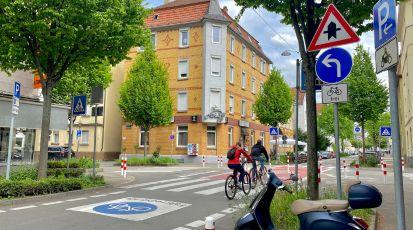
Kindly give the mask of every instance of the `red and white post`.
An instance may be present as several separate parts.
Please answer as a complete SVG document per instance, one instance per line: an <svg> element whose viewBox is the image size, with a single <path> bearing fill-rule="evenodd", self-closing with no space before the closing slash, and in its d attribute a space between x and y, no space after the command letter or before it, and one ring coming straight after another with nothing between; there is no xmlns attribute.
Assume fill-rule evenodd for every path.
<svg viewBox="0 0 413 230"><path fill-rule="evenodd" d="M205 155L203 155L202 158L202 167L205 167Z"/></svg>
<svg viewBox="0 0 413 230"><path fill-rule="evenodd" d="M287 173L290 174L290 156L287 156Z"/></svg>
<svg viewBox="0 0 413 230"><path fill-rule="evenodd" d="M213 217L212 216L208 216L207 218L206 216L205 223L205 228L203 229L208 230L215 230L215 221Z"/></svg>
<svg viewBox="0 0 413 230"><path fill-rule="evenodd" d="M386 167L386 163L383 163L383 170L384 184L386 184L387 171Z"/></svg>
<svg viewBox="0 0 413 230"><path fill-rule="evenodd" d="M359 165L358 161L355 165L356 170L355 175L356 175L356 179L359 180Z"/></svg>
<svg viewBox="0 0 413 230"><path fill-rule="evenodd" d="M380 158L380 163L382 171L385 169L383 169L384 167L383 168L384 161L382 155Z"/></svg>
<svg viewBox="0 0 413 230"><path fill-rule="evenodd" d="M319 183L320 185L321 181L321 167L319 162L318 167L317 171L318 173L317 183Z"/></svg>
<svg viewBox="0 0 413 230"><path fill-rule="evenodd" d="M402 168L402 172L404 172L405 168L405 164L404 157L401 157Z"/></svg>
<svg viewBox="0 0 413 230"><path fill-rule="evenodd" d="M220 159L220 166L223 167L223 156L221 154Z"/></svg>
<svg viewBox="0 0 413 230"><path fill-rule="evenodd" d="M347 165L345 160L343 160L343 164L344 174L344 178L347 178Z"/></svg>
<svg viewBox="0 0 413 230"><path fill-rule="evenodd" d="M124 168L123 170L124 164L124 157L121 157L121 176L123 176L124 172Z"/></svg>
<svg viewBox="0 0 413 230"><path fill-rule="evenodd" d="M127 170L127 157L124 157L123 173L124 178L126 178Z"/></svg>
<svg viewBox="0 0 413 230"><path fill-rule="evenodd" d="M220 158L221 157L217 156L217 165L219 169L220 167Z"/></svg>

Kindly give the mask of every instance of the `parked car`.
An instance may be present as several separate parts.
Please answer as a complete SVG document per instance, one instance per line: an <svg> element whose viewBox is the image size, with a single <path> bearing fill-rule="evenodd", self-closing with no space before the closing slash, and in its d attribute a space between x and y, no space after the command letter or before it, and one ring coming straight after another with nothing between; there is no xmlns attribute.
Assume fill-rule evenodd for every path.
<svg viewBox="0 0 413 230"><path fill-rule="evenodd" d="M329 158L335 158L336 156L335 152L333 151L329 151Z"/></svg>
<svg viewBox="0 0 413 230"><path fill-rule="evenodd" d="M68 157L68 147L58 146L49 146L48 149L48 159L52 159L57 160L63 159ZM75 156L75 152L72 150L71 158Z"/></svg>
<svg viewBox="0 0 413 230"><path fill-rule="evenodd" d="M322 159L326 159L330 158L330 153L327 151L319 151L318 154L318 156L322 158Z"/></svg>

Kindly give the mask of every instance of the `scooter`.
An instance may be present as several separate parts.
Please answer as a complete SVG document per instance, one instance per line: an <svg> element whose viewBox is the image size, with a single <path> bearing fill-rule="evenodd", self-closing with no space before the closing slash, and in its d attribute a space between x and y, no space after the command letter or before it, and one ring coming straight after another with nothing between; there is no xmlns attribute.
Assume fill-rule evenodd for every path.
<svg viewBox="0 0 413 230"><path fill-rule="evenodd" d="M373 186L356 181L353 181L347 185L348 201L342 200L321 200L317 201L301 200L295 201L292 205L292 212L297 215L300 221L300 230L368 230L368 225L364 220L350 215L349 210L356 209L375 208L380 206L382 202L382 195L378 189ZM276 228L271 220L270 211L271 202L277 189L286 191L291 193L288 188L272 171L268 171L269 178L267 184L255 198L252 202L249 208L251 211L239 219L236 223L235 230L275 230ZM297 181L298 176L292 176L290 180Z"/></svg>

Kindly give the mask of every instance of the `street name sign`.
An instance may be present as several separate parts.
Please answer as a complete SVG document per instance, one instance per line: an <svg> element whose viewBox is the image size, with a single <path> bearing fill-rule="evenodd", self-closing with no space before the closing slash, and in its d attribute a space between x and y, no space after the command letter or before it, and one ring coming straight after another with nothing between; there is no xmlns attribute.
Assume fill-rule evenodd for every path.
<svg viewBox="0 0 413 230"><path fill-rule="evenodd" d="M308 51L314 51L336 46L357 42L360 40L360 39L342 15L333 4L330 4L308 48Z"/></svg>
<svg viewBox="0 0 413 230"><path fill-rule="evenodd" d="M373 26L374 32L375 46L376 50L384 44L393 39L396 35L397 26L396 25L396 5L395 0L381 0L374 5L373 12L373 19L374 17Z"/></svg>
<svg viewBox="0 0 413 230"><path fill-rule="evenodd" d="M19 103L21 95L21 85L20 83L16 81L14 85L13 101L12 104L12 114L14 115L18 115L19 109Z"/></svg>
<svg viewBox="0 0 413 230"><path fill-rule="evenodd" d="M73 100L72 111L72 115L77 116L86 115L87 106L86 101L86 95L82 95L78 96L75 96Z"/></svg>
<svg viewBox="0 0 413 230"><path fill-rule="evenodd" d="M348 100L348 88L347 84L342 84L326 85L322 86L322 102L323 104L332 103L347 102Z"/></svg>
<svg viewBox="0 0 413 230"><path fill-rule="evenodd" d="M387 137L391 137L391 127L386 126L382 126L381 128L380 126L380 136Z"/></svg>
<svg viewBox="0 0 413 230"><path fill-rule="evenodd" d="M279 128L277 127L271 127L269 133L270 131L270 135L272 136L276 136L280 135Z"/></svg>
<svg viewBox="0 0 413 230"><path fill-rule="evenodd" d="M344 49L340 48L331 48L322 53L318 59L316 65L316 71L317 75L323 82L332 84L340 82L344 80L350 73L352 68L353 62L350 53Z"/></svg>

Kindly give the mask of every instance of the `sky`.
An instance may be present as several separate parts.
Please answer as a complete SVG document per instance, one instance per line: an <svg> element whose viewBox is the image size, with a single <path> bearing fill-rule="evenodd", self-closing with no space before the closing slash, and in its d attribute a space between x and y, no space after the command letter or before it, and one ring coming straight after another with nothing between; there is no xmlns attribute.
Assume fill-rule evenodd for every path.
<svg viewBox="0 0 413 230"><path fill-rule="evenodd" d="M283 24L280 21L283 17L281 16L261 8L256 10L248 9L246 10L240 20L240 25L259 41L265 53L273 62L273 66L281 71L287 83L291 86L295 86L295 67L296 59L300 57L292 51L292 56L286 57L280 55L285 50L298 50L298 46L295 34L292 26ZM368 50L374 62L374 43L373 32L367 32L360 37L360 43ZM239 12L241 8L232 0L219 0L221 8L227 5L229 14L234 18ZM163 4L164 0L145 0L149 7L154 7ZM357 43L341 46L352 54ZM387 74L379 74L378 76L383 82L388 87Z"/></svg>

